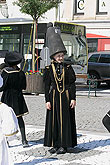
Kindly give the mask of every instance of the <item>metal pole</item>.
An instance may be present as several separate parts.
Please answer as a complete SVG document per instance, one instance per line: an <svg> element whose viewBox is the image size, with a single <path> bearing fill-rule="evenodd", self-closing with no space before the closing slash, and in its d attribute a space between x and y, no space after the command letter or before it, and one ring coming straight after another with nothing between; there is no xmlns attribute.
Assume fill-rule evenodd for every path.
<svg viewBox="0 0 110 165"><path fill-rule="evenodd" d="M32 60L32 70L34 73L35 69L35 38L36 26L36 20L34 21L34 25L33 38L33 47Z"/></svg>
<svg viewBox="0 0 110 165"><path fill-rule="evenodd" d="M89 80L89 88L88 97L90 97L90 93L91 87L91 80Z"/></svg>
<svg viewBox="0 0 110 165"><path fill-rule="evenodd" d="M59 22L60 20L60 3L58 8L59 10Z"/></svg>

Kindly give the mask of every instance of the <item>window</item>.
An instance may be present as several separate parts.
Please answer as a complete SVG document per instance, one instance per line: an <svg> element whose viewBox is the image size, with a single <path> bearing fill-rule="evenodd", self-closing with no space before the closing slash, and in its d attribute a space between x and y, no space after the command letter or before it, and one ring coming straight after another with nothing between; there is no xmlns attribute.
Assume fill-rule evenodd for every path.
<svg viewBox="0 0 110 165"><path fill-rule="evenodd" d="M102 54L99 60L100 63L110 63L110 54Z"/></svg>
<svg viewBox="0 0 110 165"><path fill-rule="evenodd" d="M15 50L19 52L20 37L19 34L0 34L0 50L7 50L11 51Z"/></svg>
<svg viewBox="0 0 110 165"><path fill-rule="evenodd" d="M97 10L96 14L107 14L108 10L108 5L109 5L107 0L97 0Z"/></svg>
<svg viewBox="0 0 110 165"><path fill-rule="evenodd" d="M87 39L88 49L89 54L91 52L96 52L97 50L98 40L96 39Z"/></svg>
<svg viewBox="0 0 110 165"><path fill-rule="evenodd" d="M98 62L99 56L101 54L93 54L89 59L88 61L91 62Z"/></svg>
<svg viewBox="0 0 110 165"><path fill-rule="evenodd" d="M6 0L0 0L0 3L6 3Z"/></svg>
<svg viewBox="0 0 110 165"><path fill-rule="evenodd" d="M83 15L84 13L84 0L75 0L75 14L78 14Z"/></svg>

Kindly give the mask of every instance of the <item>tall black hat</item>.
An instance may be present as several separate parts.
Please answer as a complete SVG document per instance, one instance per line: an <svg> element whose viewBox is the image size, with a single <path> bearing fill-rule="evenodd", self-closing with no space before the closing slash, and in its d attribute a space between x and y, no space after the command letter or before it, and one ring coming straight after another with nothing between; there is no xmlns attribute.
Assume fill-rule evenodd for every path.
<svg viewBox="0 0 110 165"><path fill-rule="evenodd" d="M20 63L21 63L22 59L23 58L21 54L20 54L16 51L10 51L12 52L7 52L4 60L6 64L10 65L11 66L16 65Z"/></svg>
<svg viewBox="0 0 110 165"><path fill-rule="evenodd" d="M65 54L67 53L65 52L67 52L62 40L59 33L58 33L57 29L56 29L53 27L49 27L47 30L47 45L49 49L50 58L52 59L55 54L62 52Z"/></svg>

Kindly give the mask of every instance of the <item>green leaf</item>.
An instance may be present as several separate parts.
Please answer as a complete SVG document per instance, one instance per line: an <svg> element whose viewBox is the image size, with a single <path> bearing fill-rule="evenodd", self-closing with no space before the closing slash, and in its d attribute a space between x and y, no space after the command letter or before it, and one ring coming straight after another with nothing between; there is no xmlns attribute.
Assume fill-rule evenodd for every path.
<svg viewBox="0 0 110 165"><path fill-rule="evenodd" d="M13 4L19 6L20 8L20 10L21 12L26 14L31 15L34 20L37 19L37 21L39 17L40 17L49 10L55 7L56 8L58 7L59 3L62 3L62 0L19 0L14 2L13 3Z"/></svg>

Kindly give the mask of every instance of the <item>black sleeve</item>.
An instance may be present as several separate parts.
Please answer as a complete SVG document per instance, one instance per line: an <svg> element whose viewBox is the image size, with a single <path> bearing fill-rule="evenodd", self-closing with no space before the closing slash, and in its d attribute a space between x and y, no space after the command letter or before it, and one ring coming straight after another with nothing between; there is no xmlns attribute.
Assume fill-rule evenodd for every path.
<svg viewBox="0 0 110 165"><path fill-rule="evenodd" d="M45 90L45 100L46 102L50 102L50 96L49 89L50 91L51 80L50 75L49 68L45 68L45 71L43 77L44 84Z"/></svg>
<svg viewBox="0 0 110 165"><path fill-rule="evenodd" d="M76 87L75 83L76 79L75 73L72 67L70 65L68 69L69 73L69 81L70 91L69 89L70 97L71 100L76 100Z"/></svg>
<svg viewBox="0 0 110 165"><path fill-rule="evenodd" d="M20 73L20 85L21 89L24 89L25 91L26 87L26 77L24 72L22 70Z"/></svg>
<svg viewBox="0 0 110 165"><path fill-rule="evenodd" d="M4 91L7 87L8 74L9 73L6 73L3 69L1 76L3 79L3 84L1 88L0 86L0 92Z"/></svg>

